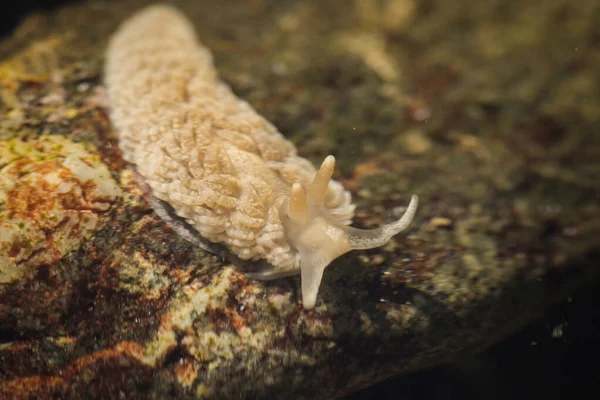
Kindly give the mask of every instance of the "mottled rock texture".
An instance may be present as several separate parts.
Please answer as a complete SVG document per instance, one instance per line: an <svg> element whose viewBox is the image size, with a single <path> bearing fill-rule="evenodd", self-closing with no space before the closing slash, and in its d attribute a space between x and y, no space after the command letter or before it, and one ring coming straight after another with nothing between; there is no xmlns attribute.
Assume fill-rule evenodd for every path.
<svg viewBox="0 0 600 400"><path fill-rule="evenodd" d="M148 2L130 0L115 2L84 2L45 14L31 14L0 47L0 398L335 398L392 375L448 361L461 354L479 350L522 326L582 283L599 276L600 194L600 9L596 1L534 0L523 2L421 1L174 1L194 22L201 41L213 51L219 73L230 86L296 144L300 154L316 164L331 152L339 160L337 176L358 202L357 225L368 228L394 219L407 193L418 193L422 203L411 228L381 249L347 254L332 264L325 275L316 309L308 312L301 307L298 277L263 283L247 279L241 266L197 248L179 236L153 212L148 196L124 161L107 115L102 73L106 43L118 24Z"/></svg>

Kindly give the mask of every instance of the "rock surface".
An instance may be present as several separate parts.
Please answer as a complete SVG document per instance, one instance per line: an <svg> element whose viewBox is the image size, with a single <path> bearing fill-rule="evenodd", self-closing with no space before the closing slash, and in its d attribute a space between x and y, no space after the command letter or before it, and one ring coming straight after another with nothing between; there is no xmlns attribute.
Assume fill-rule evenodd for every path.
<svg viewBox="0 0 600 400"><path fill-rule="evenodd" d="M317 163L331 152L339 160L337 177L352 192L359 207L355 225L369 228L392 219L412 192L420 195L421 205L411 229L381 249L347 254L327 268L316 309L304 312L300 301L298 277L265 283L248 280L240 267L191 245L160 220L123 160L107 114L102 82L103 55L107 41L120 22L148 2L130 0L115 2L84 2L49 13L30 15L0 48L0 398L335 398L398 373L442 363L464 353L478 351L530 321L583 282L597 277L600 242L600 39L600 9L595 1L540 0L525 2L415 1L411 0L298 2L174 1L196 24L200 39L214 52L217 69L236 92L296 143L300 154Z"/></svg>

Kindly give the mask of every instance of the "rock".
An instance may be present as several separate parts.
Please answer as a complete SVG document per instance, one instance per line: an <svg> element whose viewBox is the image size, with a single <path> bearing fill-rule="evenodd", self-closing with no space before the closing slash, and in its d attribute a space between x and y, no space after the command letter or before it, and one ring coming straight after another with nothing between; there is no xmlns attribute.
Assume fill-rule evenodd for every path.
<svg viewBox="0 0 600 400"><path fill-rule="evenodd" d="M338 0L303 2L175 2L195 22L200 40L214 51L217 69L235 91L295 142L301 154L318 164L328 152L337 155L338 179L353 192L358 209L356 224L367 229L395 218L392 211L405 205L409 193L418 193L421 205L411 228L380 249L347 254L327 268L316 309L306 312L301 305L298 277L263 283L246 278L243 267L192 245L169 228L152 210L147 193L136 183L132 169L124 163L107 112L102 85L102 68L106 41L122 20L149 2L127 0L109 3L86 2L28 18L0 46L0 398L327 398L338 397L393 375L446 362L465 353L478 351L523 326L583 283L599 276L596 264L600 242L600 142L594 125L600 116L598 40L592 1L551 0L514 3L499 10L490 3L430 1L426 9L414 2L385 2L411 6L398 26L382 12ZM360 39L377 38L377 58L362 51Z"/></svg>

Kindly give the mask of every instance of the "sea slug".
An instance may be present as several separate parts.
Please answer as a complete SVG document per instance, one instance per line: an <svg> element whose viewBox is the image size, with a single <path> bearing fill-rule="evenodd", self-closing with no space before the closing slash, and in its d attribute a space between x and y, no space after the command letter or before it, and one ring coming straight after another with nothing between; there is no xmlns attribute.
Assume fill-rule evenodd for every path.
<svg viewBox="0 0 600 400"><path fill-rule="evenodd" d="M251 275L259 279L270 279L301 273L302 298L305 309L314 308L324 268L342 254L354 249L366 249L380 246L409 225L416 211L418 200L414 194L404 215L395 222L373 230L360 230L349 226L354 212L350 194L339 182L332 180L335 158L328 155L317 172L309 161L297 155L294 145L283 137L274 126L262 117L246 102L236 97L228 86L218 78L210 51L199 43L192 25L179 11L167 5L153 5L142 10L121 25L110 41L106 55L105 78L109 99L111 120L116 128L124 158L135 166L156 197L166 203L204 238L215 243L223 243L239 258L247 260L267 260L270 268Z"/></svg>

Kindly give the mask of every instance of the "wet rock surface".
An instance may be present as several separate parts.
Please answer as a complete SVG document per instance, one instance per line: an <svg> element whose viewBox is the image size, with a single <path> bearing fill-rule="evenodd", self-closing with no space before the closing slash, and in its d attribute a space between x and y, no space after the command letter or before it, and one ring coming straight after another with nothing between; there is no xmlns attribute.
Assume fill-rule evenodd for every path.
<svg viewBox="0 0 600 400"><path fill-rule="evenodd" d="M327 268L316 309L307 312L301 307L298 277L264 283L247 279L242 268L190 244L158 218L131 168L123 162L107 113L102 77L104 50L109 37L119 23L147 2L130 0L115 3L85 2L49 13L31 15L0 46L0 397L137 398L232 398L329 398L343 395L395 374L437 364L484 348L531 320L584 282L596 278L600 227L600 89L599 9L595 1L455 2L409 0L300 2L174 2L195 22L200 40L214 52L216 65L224 80L297 145L300 154L317 163L330 153L338 159L337 178L352 192L359 209L354 224L368 229L393 219L415 192L422 202L411 228L381 249L346 254Z"/></svg>

